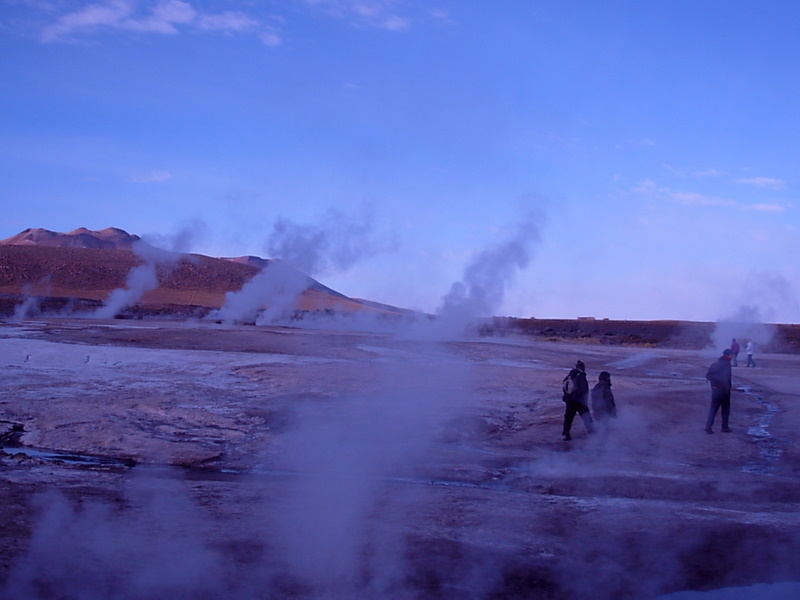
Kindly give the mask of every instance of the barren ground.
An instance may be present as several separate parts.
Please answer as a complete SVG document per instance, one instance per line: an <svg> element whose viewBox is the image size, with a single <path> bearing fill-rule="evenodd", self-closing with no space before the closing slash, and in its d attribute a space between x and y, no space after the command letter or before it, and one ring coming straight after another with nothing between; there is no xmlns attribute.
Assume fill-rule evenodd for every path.
<svg viewBox="0 0 800 600"><path fill-rule="evenodd" d="M22 425L21 447L0 453L0 598L265 598L647 599L668 593L800 580L800 483L798 354L760 354L756 368L735 367L731 434L702 432L710 395L703 374L720 352L543 341L513 336L446 343L405 340L387 335L258 327L231 328L165 321L51 320L0 325L0 365L3 379L0 435ZM620 414L607 437L588 437L580 421L575 422L572 442L561 442L560 379L579 357L585 362L592 386L601 370L610 371Z"/></svg>

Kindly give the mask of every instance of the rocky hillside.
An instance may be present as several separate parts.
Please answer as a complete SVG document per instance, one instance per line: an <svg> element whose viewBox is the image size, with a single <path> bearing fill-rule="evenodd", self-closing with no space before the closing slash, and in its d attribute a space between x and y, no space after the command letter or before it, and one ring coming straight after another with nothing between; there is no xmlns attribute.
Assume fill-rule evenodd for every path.
<svg viewBox="0 0 800 600"><path fill-rule="evenodd" d="M114 227L96 231L80 228L67 234L40 229L28 229L0 243L0 312L7 314L25 297L36 297L50 303L55 307L76 304L83 307L99 305L115 290L125 287L130 271L145 262L133 249L135 244L144 244L139 237ZM236 292L272 261L256 257L214 258L198 254L163 254L155 264L159 286L144 294L137 306L140 310L160 311L171 310L184 313L189 309L209 310L223 306L227 292ZM308 288L300 298L298 310L332 310L344 312L364 312L400 314L400 309L349 298L308 277Z"/></svg>

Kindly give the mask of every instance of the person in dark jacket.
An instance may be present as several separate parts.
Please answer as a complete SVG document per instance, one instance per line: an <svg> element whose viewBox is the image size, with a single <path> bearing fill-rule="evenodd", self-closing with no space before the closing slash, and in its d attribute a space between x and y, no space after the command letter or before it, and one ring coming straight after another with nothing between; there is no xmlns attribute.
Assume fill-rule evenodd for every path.
<svg viewBox="0 0 800 600"><path fill-rule="evenodd" d="M602 422L607 426L608 418L617 418L617 413L615 401L613 393L611 389L611 377L610 373L606 371L602 371L599 375L598 380L591 392L591 409L594 419L598 424Z"/></svg>
<svg viewBox="0 0 800 600"><path fill-rule="evenodd" d="M730 349L725 349L721 357L714 362L707 370L706 377L711 386L711 403L705 425L705 431L709 434L713 433L712 427L717 411L721 409L722 432L731 432L729 426L731 386L731 358L732 354Z"/></svg>
<svg viewBox="0 0 800 600"><path fill-rule="evenodd" d="M562 399L566 403L562 435L564 441L571 441L571 427L576 414L580 415L587 429L590 434L594 432L594 426L588 405L589 401L589 388L586 376L584 363L578 360L575 366L564 379L562 383L563 392Z"/></svg>

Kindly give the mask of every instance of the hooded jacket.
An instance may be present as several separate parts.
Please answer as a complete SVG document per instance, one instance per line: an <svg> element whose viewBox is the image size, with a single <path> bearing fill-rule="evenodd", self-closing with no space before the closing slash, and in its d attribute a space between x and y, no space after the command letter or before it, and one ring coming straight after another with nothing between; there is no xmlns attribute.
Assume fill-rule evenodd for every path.
<svg viewBox="0 0 800 600"><path fill-rule="evenodd" d="M613 393L611 389L611 380L600 379L595 385L591 393L592 411L596 417L608 416L613 417L617 417L615 401Z"/></svg>

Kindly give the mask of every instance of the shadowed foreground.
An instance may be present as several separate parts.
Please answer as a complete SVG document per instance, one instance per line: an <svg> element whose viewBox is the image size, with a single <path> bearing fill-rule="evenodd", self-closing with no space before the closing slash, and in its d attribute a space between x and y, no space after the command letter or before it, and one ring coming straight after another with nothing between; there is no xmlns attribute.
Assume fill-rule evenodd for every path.
<svg viewBox="0 0 800 600"><path fill-rule="evenodd" d="M757 369L734 368L733 434L706 435L702 429L708 402L705 370L719 352L539 341L514 335L449 343L424 342L378 334L203 325L163 321L126 322L49 320L0 326L0 362L5 386L0 405L0 432L6 448L0 462L4 502L0 503L0 589L4 598L465 598L654 598L665 593L796 580L799 565L797 355L762 353ZM573 442L561 442L560 379L579 357L586 363L591 386L601 370L610 371L620 413L607 438L588 438L580 421L573 426Z"/></svg>

